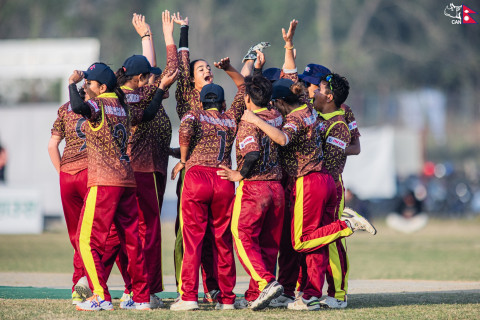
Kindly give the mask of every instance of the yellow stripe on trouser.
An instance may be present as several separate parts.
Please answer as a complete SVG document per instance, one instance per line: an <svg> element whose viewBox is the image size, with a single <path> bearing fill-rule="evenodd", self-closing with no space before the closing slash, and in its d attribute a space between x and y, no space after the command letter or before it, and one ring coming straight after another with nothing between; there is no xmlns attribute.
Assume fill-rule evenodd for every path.
<svg viewBox="0 0 480 320"><path fill-rule="evenodd" d="M158 196L158 191L156 177L155 172L152 173L153 175L155 190L155 192L157 200L157 205L159 209L159 215L161 211L160 202ZM162 280L161 278L162 284L162 291L164 290L163 279L163 259L161 259L161 267L160 265L161 270L161 274ZM162 255L162 250L160 246L160 258Z"/></svg>
<svg viewBox="0 0 480 320"><path fill-rule="evenodd" d="M334 242L329 245L329 264L331 268L332 275L335 289L335 298L344 301L348 288L348 275L349 271L348 264L348 256L347 259L347 272L345 276L345 285L343 290L342 287L343 278L340 258L336 242ZM343 182L340 175L339 180L340 184L342 184L342 192L341 199L339 207L338 216L340 218L343 212L344 206L344 201ZM343 245L346 250L345 244L346 246L345 239L341 239Z"/></svg>
<svg viewBox="0 0 480 320"><path fill-rule="evenodd" d="M176 257L175 255L176 275L175 274L177 281L178 285L177 290L182 296L183 292L181 289L182 285L182 281L181 276L183 265L183 255L184 251L183 234L183 228L182 205L182 198L184 185L185 175L185 168L181 172L181 176L182 182L179 194L179 210L178 214L179 220L179 227L176 235L175 246L175 251Z"/></svg>
<svg viewBox="0 0 480 320"><path fill-rule="evenodd" d="M241 211L242 200L243 192L243 186L245 182L241 181L237 190L234 205L232 216L231 230L236 247L238 252L239 258L244 264L246 266L252 277L258 284L259 290L262 291L268 283L266 280L260 277L254 268L239 237L238 226L239 219Z"/></svg>
<svg viewBox="0 0 480 320"><path fill-rule="evenodd" d="M93 186L89 190L85 206L84 215L81 223L81 227L79 241L79 248L84 265L87 272L94 288L93 292L99 296L103 300L105 299L103 287L100 284L95 264L91 250L90 242L93 222L95 213L97 193L97 186Z"/></svg>
<svg viewBox="0 0 480 320"><path fill-rule="evenodd" d="M301 237L303 234L303 223L304 213L303 209L304 203L304 177L298 177L296 183L296 189L294 211L294 249L296 250L309 249L314 248L323 244L328 244L332 242L339 237L349 236L352 232L347 228L331 235L326 236L302 242Z"/></svg>

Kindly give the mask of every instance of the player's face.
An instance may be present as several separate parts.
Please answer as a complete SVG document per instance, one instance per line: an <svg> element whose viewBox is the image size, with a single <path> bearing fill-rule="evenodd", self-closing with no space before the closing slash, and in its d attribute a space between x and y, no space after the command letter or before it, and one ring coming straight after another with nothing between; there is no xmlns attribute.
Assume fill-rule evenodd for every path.
<svg viewBox="0 0 480 320"><path fill-rule="evenodd" d="M319 86L315 85L310 83L307 88L309 98L314 98L315 92L318 88L319 90Z"/></svg>
<svg viewBox="0 0 480 320"><path fill-rule="evenodd" d="M201 60L200 60L195 63L194 67L194 71L193 78L195 85L196 88L201 90L205 85L213 83L213 74L212 74L210 65L205 61Z"/></svg>
<svg viewBox="0 0 480 320"><path fill-rule="evenodd" d="M313 104L315 109L321 112L322 112L327 103L333 100L333 95L329 92L331 91L327 91L327 82L323 81L321 81L320 85L316 91L315 89L314 96L314 102Z"/></svg>
<svg viewBox="0 0 480 320"><path fill-rule="evenodd" d="M101 94L105 91L101 84L98 82L94 80L85 80L84 83L84 89L86 94L89 98L93 98Z"/></svg>

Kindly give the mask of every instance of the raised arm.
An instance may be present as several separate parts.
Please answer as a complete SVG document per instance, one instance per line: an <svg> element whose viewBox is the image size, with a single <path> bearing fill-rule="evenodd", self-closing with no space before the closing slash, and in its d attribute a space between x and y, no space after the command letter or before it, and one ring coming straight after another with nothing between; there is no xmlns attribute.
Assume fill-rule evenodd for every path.
<svg viewBox="0 0 480 320"><path fill-rule="evenodd" d="M284 49L285 47L285 56L284 69L287 70L292 70L296 69L296 65L295 61L294 50L293 39L298 21L294 19L290 23L290 24L289 28L287 33L283 27L282 29L282 33L285 44Z"/></svg>
<svg viewBox="0 0 480 320"><path fill-rule="evenodd" d="M238 89L241 85L245 84L244 83L244 77L230 64L230 60L229 57L227 57L222 59L221 58L220 62L214 62L214 66L220 69L223 69L230 77L234 82Z"/></svg>
<svg viewBox="0 0 480 320"><path fill-rule="evenodd" d="M174 19L168 10L165 10L162 14L162 27L165 40L166 49L167 53L167 58L166 65L162 73L160 78L162 79L167 76L174 73L178 75L179 62L176 47L174 43L173 35L174 25ZM167 91L171 84L165 88ZM157 84L160 85L159 81Z"/></svg>
<svg viewBox="0 0 480 320"><path fill-rule="evenodd" d="M134 13L132 19L132 24L137 32L141 38L142 42L142 53L147 59L150 62L151 66L156 66L156 57L153 39L153 35L151 31L150 27L146 22L145 16L140 14Z"/></svg>

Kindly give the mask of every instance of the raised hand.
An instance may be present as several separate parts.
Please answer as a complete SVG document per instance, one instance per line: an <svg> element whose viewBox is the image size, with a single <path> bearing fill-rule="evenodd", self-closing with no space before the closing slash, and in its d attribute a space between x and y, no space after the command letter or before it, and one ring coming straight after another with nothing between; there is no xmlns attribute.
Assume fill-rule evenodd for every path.
<svg viewBox="0 0 480 320"><path fill-rule="evenodd" d="M295 30L298 23L298 20L293 19L290 23L289 29L286 33L284 28L282 28L282 32L283 38L286 43L291 43L293 39L294 33L295 35Z"/></svg>
<svg viewBox="0 0 480 320"><path fill-rule="evenodd" d="M72 74L69 78L69 84L76 84L81 81L84 77L84 73L83 72L78 70L74 70Z"/></svg>
<svg viewBox="0 0 480 320"><path fill-rule="evenodd" d="M164 35L168 35L173 34L174 26L174 18L167 9L166 11L162 12L162 23L163 31Z"/></svg>
<svg viewBox="0 0 480 320"><path fill-rule="evenodd" d="M177 13L173 15L174 22L183 26L184 25L189 25L188 17L184 17L186 18L184 20L178 11Z"/></svg>
<svg viewBox="0 0 480 320"><path fill-rule="evenodd" d="M146 35L150 35L151 33L150 26L146 23L145 16L138 14L134 13L132 19L132 24L139 35L142 37Z"/></svg>
<svg viewBox="0 0 480 320"><path fill-rule="evenodd" d="M257 56L257 58L255 62L255 66L253 66L257 69L262 69L265 63L266 62L264 53L258 50L256 50Z"/></svg>
<svg viewBox="0 0 480 320"><path fill-rule="evenodd" d="M166 74L161 80L160 85L159 83L159 88L165 91L168 88L175 82L179 71L177 68L174 72Z"/></svg>
<svg viewBox="0 0 480 320"><path fill-rule="evenodd" d="M218 68L219 69L227 70L230 66L230 61L229 57L226 57L222 59L221 58L220 62L214 62L214 66Z"/></svg>

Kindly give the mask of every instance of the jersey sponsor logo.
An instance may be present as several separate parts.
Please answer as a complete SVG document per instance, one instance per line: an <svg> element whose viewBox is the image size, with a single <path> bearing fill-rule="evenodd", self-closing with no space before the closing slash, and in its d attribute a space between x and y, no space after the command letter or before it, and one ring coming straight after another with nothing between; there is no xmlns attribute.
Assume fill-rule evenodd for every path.
<svg viewBox="0 0 480 320"><path fill-rule="evenodd" d="M91 100L89 100L88 103L93 107L96 112L98 112L100 110L98 106L95 101Z"/></svg>
<svg viewBox="0 0 480 320"><path fill-rule="evenodd" d="M312 112L312 115L306 118L303 118L303 119L306 124L306 125L310 125L314 124L317 118L317 114L316 112Z"/></svg>
<svg viewBox="0 0 480 320"><path fill-rule="evenodd" d="M201 114L200 115L200 121L202 122L206 122L215 125L222 125L228 127L235 128L236 126L236 124L234 120L230 119L223 119L211 117Z"/></svg>
<svg viewBox="0 0 480 320"><path fill-rule="evenodd" d="M106 105L105 107L104 105L105 113L107 114L111 114L113 115L126 117L127 116L125 111L123 107L117 107Z"/></svg>
<svg viewBox="0 0 480 320"><path fill-rule="evenodd" d="M136 94L127 94L126 97L127 102L130 103L136 103L140 102L140 95Z"/></svg>
<svg viewBox="0 0 480 320"><path fill-rule="evenodd" d="M240 149L244 149L246 146L247 145L251 143L255 142L255 140L253 136L249 136L247 137L241 142L239 144Z"/></svg>
<svg viewBox="0 0 480 320"><path fill-rule="evenodd" d="M348 125L349 130L351 131L357 128L357 124L356 121L352 121L354 122L350 122Z"/></svg>
<svg viewBox="0 0 480 320"><path fill-rule="evenodd" d="M181 122L183 122L187 120L187 119L191 119L193 120L196 118L192 115L188 114L186 115L184 115L181 120Z"/></svg>
<svg viewBox="0 0 480 320"><path fill-rule="evenodd" d="M326 142L341 148L341 149L345 150L346 146L346 143L343 141L334 137L330 136L329 135Z"/></svg>
<svg viewBox="0 0 480 320"><path fill-rule="evenodd" d="M285 129L290 128L294 130L296 133L298 129L297 126L292 123L287 123L284 127Z"/></svg>
<svg viewBox="0 0 480 320"><path fill-rule="evenodd" d="M281 116L278 117L274 119L268 120L266 122L271 125L277 127L281 126L283 122L283 117Z"/></svg>

